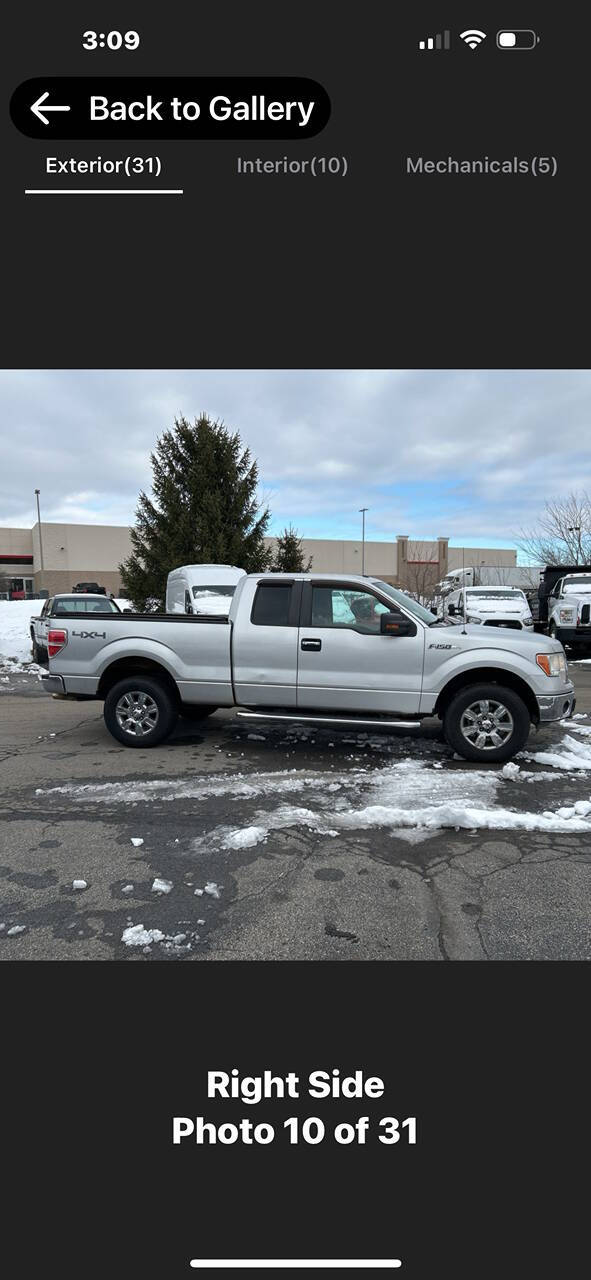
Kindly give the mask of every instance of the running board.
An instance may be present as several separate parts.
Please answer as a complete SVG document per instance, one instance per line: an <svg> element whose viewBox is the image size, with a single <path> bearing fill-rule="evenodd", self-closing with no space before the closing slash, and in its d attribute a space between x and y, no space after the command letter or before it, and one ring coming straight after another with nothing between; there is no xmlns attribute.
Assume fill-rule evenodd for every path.
<svg viewBox="0 0 591 1280"><path fill-rule="evenodd" d="M323 725L364 728L403 728L407 729L420 727L420 720L405 720L367 719L323 716L303 714L286 714L270 712L266 713L253 711L239 710L236 715L247 719L271 721L291 721Z"/></svg>

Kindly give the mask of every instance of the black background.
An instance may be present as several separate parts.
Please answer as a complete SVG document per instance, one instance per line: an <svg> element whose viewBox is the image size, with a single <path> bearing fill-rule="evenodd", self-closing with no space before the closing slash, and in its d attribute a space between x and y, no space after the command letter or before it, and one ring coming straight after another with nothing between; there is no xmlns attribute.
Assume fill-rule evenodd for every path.
<svg viewBox="0 0 591 1280"><path fill-rule="evenodd" d="M588 99L589 17L572 4L547 13L530 3L498 14L498 5L402 6L388 2L180 4L31 4L4 17L2 146L4 187L3 358L6 367L366 367L575 366L588 364ZM586 1162L589 1137L586 964L325 964L141 963L9 964L4 967L2 1073L4 1186L1 1255L11 1277L56 1271L61 1276L181 1277L193 1256L400 1256L408 1278L574 1275L588 1272ZM8 101L17 84L32 75L309 75L325 85L334 108L321 138L290 147L289 155L347 154L348 179L236 178L235 155L283 156L286 144L168 143L161 147L167 186L184 185L185 198L24 197L24 187L48 185L41 162L49 147L20 135L8 119ZM171 1146L174 1114L281 1121L296 1110L335 1123L364 1113L418 1116L418 1146L233 1147ZM210 1105L205 1098L206 1070L234 1067L244 1073L360 1069L386 1079L386 1095L378 1104L313 1102ZM407 178L406 154L436 158L556 154L558 178ZM418 38L445 27L494 29L503 21L536 28L543 38L536 52L501 56L492 43L431 57L415 52ZM139 29L143 44L135 54L83 53L80 35L86 29ZM117 156L127 149L115 143L58 145L56 155Z"/></svg>
<svg viewBox="0 0 591 1280"><path fill-rule="evenodd" d="M5 234L11 247L2 282L10 303L3 359L10 366L205 367L426 367L587 365L589 327L579 319L588 297L588 67L591 15L572 2L553 7L519 1L502 12L492 3L404 6L384 0L278 3L274 0L189 5L173 0L166 4L31 4L12 11L1 53L6 94L2 125ZM113 185L112 178L46 178L44 155L118 157L128 150L123 142L45 144L19 135L8 116L12 90L30 76L103 75L300 75L319 80L332 99L332 119L318 139L297 143L171 142L157 146L164 165L162 186L185 188L185 197L24 197L25 186ZM436 159L557 155L558 177L407 177L405 156L419 154ZM348 178L237 177L236 156L278 158L286 153L297 158L319 154L348 156ZM457 39L450 53L418 53L417 39L446 25L456 33L477 25L491 34L476 52ZM135 53L83 52L82 32L138 29L142 43ZM493 35L503 20L540 31L541 43L533 52L500 53ZM150 155L152 145L131 148Z"/></svg>
<svg viewBox="0 0 591 1280"><path fill-rule="evenodd" d="M220 964L13 964L3 986L5 1154L3 1256L13 1252L21 1267L6 1273L27 1276L53 1269L63 1277L121 1275L145 1278L188 1276L191 1257L400 1257L405 1278L541 1277L587 1275L588 1199L588 980L585 966L571 964L287 963ZM206 1072L236 1068L243 1074L341 1069L382 1076L387 1087L383 1100L262 1102L257 1106L206 1100ZM282 1120L293 1114L320 1116L328 1126L363 1115L417 1115L418 1145L339 1147L327 1139L316 1147L284 1145ZM172 1145L172 1116L200 1114L220 1123L242 1117L274 1123L280 1136L267 1147Z"/></svg>

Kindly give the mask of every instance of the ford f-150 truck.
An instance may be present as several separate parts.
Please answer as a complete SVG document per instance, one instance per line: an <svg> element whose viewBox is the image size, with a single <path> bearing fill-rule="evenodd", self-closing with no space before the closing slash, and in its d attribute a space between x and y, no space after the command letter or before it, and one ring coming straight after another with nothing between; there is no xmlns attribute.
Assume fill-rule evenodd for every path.
<svg viewBox="0 0 591 1280"><path fill-rule="evenodd" d="M105 724L116 739L132 748L156 745L170 735L179 714L204 717L217 708L239 707L239 714L266 720L290 720L350 728L417 726L424 716L440 716L448 743L466 760L505 761L522 748L533 725L572 715L575 699L563 648L556 640L521 631L447 624L400 591L377 579L315 574L244 575L236 587L228 617L94 614L84 619L73 613L55 620L48 633L49 673L41 677L45 690L59 697L103 699Z"/></svg>

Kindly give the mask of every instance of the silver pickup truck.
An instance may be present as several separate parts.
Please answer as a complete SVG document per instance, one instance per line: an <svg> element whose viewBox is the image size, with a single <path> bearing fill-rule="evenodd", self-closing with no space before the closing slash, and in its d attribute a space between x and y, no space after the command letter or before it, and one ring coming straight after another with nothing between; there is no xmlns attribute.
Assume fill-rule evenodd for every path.
<svg viewBox="0 0 591 1280"><path fill-rule="evenodd" d="M575 703L564 651L557 640L503 628L445 623L400 591L382 581L365 577L311 574L245 575L237 585L228 616L130 614L118 616L97 613L82 619L79 613L65 614L48 630L49 674L41 677L45 689L56 697L104 699L104 719L113 736L129 747L158 745L170 734L179 714L200 718L221 707L240 707L239 714L266 720L289 720L344 727L416 727L424 716L440 716L448 743L466 760L506 761L523 747L532 725L572 715Z"/></svg>

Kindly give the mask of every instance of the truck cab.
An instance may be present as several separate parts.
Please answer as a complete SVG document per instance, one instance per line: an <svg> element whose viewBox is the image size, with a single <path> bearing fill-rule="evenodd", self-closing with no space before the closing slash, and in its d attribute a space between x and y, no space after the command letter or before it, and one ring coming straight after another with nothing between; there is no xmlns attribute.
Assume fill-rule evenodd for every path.
<svg viewBox="0 0 591 1280"><path fill-rule="evenodd" d="M580 650L591 649L591 570L587 573L567 574L554 583L548 596L548 630L550 635L557 639L565 646Z"/></svg>

